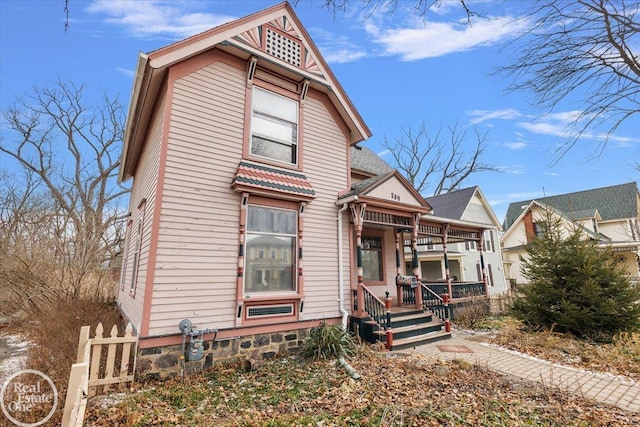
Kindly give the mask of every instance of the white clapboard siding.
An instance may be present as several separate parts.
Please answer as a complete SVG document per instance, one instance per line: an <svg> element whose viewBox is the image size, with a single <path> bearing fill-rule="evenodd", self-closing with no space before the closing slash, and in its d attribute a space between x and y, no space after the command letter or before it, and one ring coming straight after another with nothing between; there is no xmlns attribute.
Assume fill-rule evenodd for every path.
<svg viewBox="0 0 640 427"><path fill-rule="evenodd" d="M125 274L119 290L118 300L131 322L139 327L141 323L143 310L143 304L146 287L152 228L157 188L159 165L163 126L165 97L163 96L158 103L158 107L151 123L149 137L140 158L130 198L131 223L126 238L126 257L124 261ZM132 254L136 243L136 234L138 220L143 214L137 207L144 198L148 199L144 211L144 222L142 226L142 236L138 263L136 287L134 296L130 292L131 276L133 272L133 258Z"/></svg>
<svg viewBox="0 0 640 427"><path fill-rule="evenodd" d="M313 186L317 196L315 200L310 203L305 211L305 222L303 249L304 259L305 319L322 319L339 315L338 296L337 209L335 205L337 194L347 187L347 157L348 149L345 136L324 104L310 96L305 103L304 128L304 172ZM346 256L344 267L344 287L349 288L349 272L350 264ZM344 249L348 251L348 234L344 233Z"/></svg>
<svg viewBox="0 0 640 427"><path fill-rule="evenodd" d="M228 328L234 326L239 212L239 196L229 188L242 154L244 119L245 72L222 62L217 62L177 80L174 84L164 190L159 235L151 319L150 335L174 333L180 320L190 318L193 323L218 328Z"/></svg>

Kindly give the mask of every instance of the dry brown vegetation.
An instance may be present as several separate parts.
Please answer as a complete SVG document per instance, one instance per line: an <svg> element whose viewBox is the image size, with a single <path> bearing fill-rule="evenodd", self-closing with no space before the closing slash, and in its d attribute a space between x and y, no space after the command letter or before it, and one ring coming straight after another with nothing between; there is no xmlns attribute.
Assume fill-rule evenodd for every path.
<svg viewBox="0 0 640 427"><path fill-rule="evenodd" d="M267 362L255 370L247 372L235 366L218 367L201 375L191 376L183 384L171 381L158 384L139 384L121 402L100 407L95 401L87 416L91 426L125 425L130 426L164 425L215 426L487 426L632 426L640 424L640 414L631 414L617 408L591 402L531 383L519 381L461 361L442 362L415 355L402 355L365 351L350 362L363 378L356 382L333 361L309 361L291 356Z"/></svg>
<svg viewBox="0 0 640 427"><path fill-rule="evenodd" d="M538 357L550 361L594 371L626 376L640 382L640 332L623 332L614 336L611 343L598 343L576 339L569 334L555 332L551 330L533 330L526 328L523 323L508 317L492 320L486 320L481 324L497 332L492 342L501 346Z"/></svg>
<svg viewBox="0 0 640 427"><path fill-rule="evenodd" d="M48 425L59 425L61 418L71 366L76 360L80 327L88 324L93 332L98 323L103 323L107 329L116 324L120 329L123 322L119 313L113 304L92 302L81 300L76 302L59 301L38 312L34 312L29 319L13 323L5 329L7 333L20 335L31 343L28 349L27 360L23 368L38 370L51 378L57 389L59 397L58 409L50 420ZM34 410L28 414L32 419L20 420L26 422L33 422L41 420L46 415Z"/></svg>

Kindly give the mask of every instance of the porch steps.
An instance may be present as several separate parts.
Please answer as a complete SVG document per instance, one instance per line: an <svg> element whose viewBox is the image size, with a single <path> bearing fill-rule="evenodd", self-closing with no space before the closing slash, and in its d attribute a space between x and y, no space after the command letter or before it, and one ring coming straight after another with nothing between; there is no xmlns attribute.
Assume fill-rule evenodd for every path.
<svg viewBox="0 0 640 427"><path fill-rule="evenodd" d="M443 322L439 319L434 317L429 310L414 310L391 313L391 330L393 333L393 342L391 350L399 350L413 347L428 343L450 338L452 333L445 331ZM386 343L386 331L382 330L374 330L373 335L380 341Z"/></svg>

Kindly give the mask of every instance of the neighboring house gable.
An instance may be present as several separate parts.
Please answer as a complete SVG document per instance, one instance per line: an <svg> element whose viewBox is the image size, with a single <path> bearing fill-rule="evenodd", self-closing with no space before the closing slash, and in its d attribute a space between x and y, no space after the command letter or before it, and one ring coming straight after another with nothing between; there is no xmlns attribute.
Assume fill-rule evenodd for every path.
<svg viewBox="0 0 640 427"><path fill-rule="evenodd" d="M501 239L505 269L516 282L525 283L526 279L522 275L520 257L526 256L526 246L540 231L537 224L549 217L560 220L564 231L568 233L577 228L588 238L598 242L602 247L609 247L620 253L619 258L632 280L636 280L640 273L640 237L637 232L640 221L640 194L635 183L625 184L512 203L508 208L505 223L508 227Z"/></svg>
<svg viewBox="0 0 640 427"><path fill-rule="evenodd" d="M499 222L487 200L478 186L471 187L427 198L427 202L431 205L435 216L485 225L483 244L484 258L488 268L489 280L489 292L493 295L503 294L509 291L510 287L504 276L501 253L499 249L499 233L502 229ZM480 264L480 257L477 245L466 243L455 243L449 249L452 254L459 253L458 257L452 255L453 262L460 262L458 269L460 275L477 275L477 268ZM435 248L425 248L430 251ZM464 278L471 281L470 277Z"/></svg>

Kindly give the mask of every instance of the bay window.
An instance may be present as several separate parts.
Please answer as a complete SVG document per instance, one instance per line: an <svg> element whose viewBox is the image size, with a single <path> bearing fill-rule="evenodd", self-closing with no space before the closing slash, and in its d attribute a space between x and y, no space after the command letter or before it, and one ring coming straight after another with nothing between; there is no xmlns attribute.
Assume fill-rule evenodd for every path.
<svg viewBox="0 0 640 427"><path fill-rule="evenodd" d="M247 222L245 268L246 273L245 284L245 292L250 294L259 293L290 292L296 291L296 259L295 255L297 246L297 211L263 206L249 205L248 210Z"/></svg>

